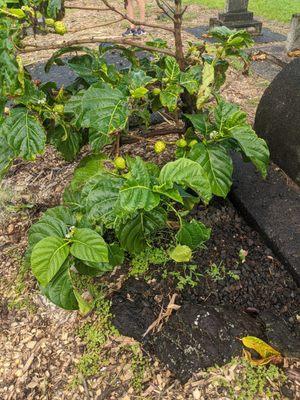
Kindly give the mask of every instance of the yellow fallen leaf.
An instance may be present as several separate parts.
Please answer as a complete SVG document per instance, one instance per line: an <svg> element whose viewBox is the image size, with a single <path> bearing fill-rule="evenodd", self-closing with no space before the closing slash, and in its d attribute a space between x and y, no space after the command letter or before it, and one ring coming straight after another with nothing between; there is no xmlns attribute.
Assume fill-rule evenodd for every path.
<svg viewBox="0 0 300 400"><path fill-rule="evenodd" d="M262 340L256 337L252 336L246 336L241 339L242 342L244 346L254 350L263 358L266 358L272 356L278 356L282 355L275 349L266 343Z"/></svg>
<svg viewBox="0 0 300 400"><path fill-rule="evenodd" d="M252 358L252 357L251 353L247 350L243 349L243 353L244 357L248 360L251 365L258 366L266 365L270 363L275 364L277 365L282 363L283 359L280 355L273 355L265 358L257 359Z"/></svg>

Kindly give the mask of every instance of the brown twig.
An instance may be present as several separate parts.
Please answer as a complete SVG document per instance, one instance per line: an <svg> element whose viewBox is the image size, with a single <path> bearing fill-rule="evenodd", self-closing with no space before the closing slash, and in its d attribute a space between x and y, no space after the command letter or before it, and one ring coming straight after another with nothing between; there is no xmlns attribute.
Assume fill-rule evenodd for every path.
<svg viewBox="0 0 300 400"><path fill-rule="evenodd" d="M108 9L106 8L102 8L104 9L97 7L86 7L74 5L73 7L73 5L71 6L67 5L66 4L65 9L76 9L80 10L97 11L101 12L104 11L108 11Z"/></svg>
<svg viewBox="0 0 300 400"><path fill-rule="evenodd" d="M128 144L132 144L141 141L147 141L152 138L157 136L161 136L173 134L183 134L184 132L183 128L175 127L167 127L169 128L164 128L156 130L150 131L146 133L141 132L140 136L131 134L126 136L121 136L120 141L120 146Z"/></svg>
<svg viewBox="0 0 300 400"><path fill-rule="evenodd" d="M152 24L147 22L141 21L136 20L132 19L122 12L113 6L109 4L110 3L106 0L101 0L105 5L108 8L112 11L118 14L124 18L124 19L128 20L131 24L139 26L140 25L150 27L152 28L164 30L174 33L174 29L168 27L164 25Z"/></svg>
<svg viewBox="0 0 300 400"><path fill-rule="evenodd" d="M112 43L139 48L148 51L152 52L156 52L172 56L174 57L175 55L173 52L167 49L153 47L131 40L119 38L117 39L112 38L95 37L85 38L63 42L64 43L56 43L44 46L31 45L31 43L25 47L33 47L29 48L22 49L21 53L28 53L45 50L58 49L75 45L94 43Z"/></svg>
<svg viewBox="0 0 300 400"><path fill-rule="evenodd" d="M177 310L181 307L180 306L175 304L175 302L177 295L175 292L170 299L169 303L166 309L166 310L161 309L160 313L157 319L151 324L143 335L143 337L144 337L150 332L156 328L157 328L157 331L160 331L164 320L167 321L171 315L173 311L173 310Z"/></svg>

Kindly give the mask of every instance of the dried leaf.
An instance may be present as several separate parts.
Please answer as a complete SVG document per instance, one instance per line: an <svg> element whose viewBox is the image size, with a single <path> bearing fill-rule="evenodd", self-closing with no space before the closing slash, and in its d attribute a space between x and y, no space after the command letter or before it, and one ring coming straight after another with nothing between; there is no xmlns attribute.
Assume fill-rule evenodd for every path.
<svg viewBox="0 0 300 400"><path fill-rule="evenodd" d="M242 342L244 346L254 350L263 358L266 358L272 356L278 356L282 355L275 349L266 343L262 340L256 337L252 336L246 336L241 339Z"/></svg>

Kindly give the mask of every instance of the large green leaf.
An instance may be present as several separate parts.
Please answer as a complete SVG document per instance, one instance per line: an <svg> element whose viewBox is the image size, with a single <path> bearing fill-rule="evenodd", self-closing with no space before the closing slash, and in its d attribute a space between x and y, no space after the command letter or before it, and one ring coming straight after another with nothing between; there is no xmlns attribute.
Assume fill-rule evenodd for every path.
<svg viewBox="0 0 300 400"><path fill-rule="evenodd" d="M44 129L38 119L25 108L16 108L11 110L10 114L5 121L3 129L7 129L7 141L9 145L15 152L18 156L23 158L26 160L33 160L37 154L41 154L44 150L46 139L46 134Z"/></svg>
<svg viewBox="0 0 300 400"><path fill-rule="evenodd" d="M266 178L269 161L270 152L266 143L263 139L258 137L253 129L249 126L245 125L246 126L237 127L230 129L230 136L235 139L235 140L242 151L252 162L260 172L264 178L265 176Z"/></svg>
<svg viewBox="0 0 300 400"><path fill-rule="evenodd" d="M126 81L127 81L131 90L132 91L133 91L142 87L144 87L151 83L155 82L156 80L149 76L144 71L140 69L141 70L131 70L126 77Z"/></svg>
<svg viewBox="0 0 300 400"><path fill-rule="evenodd" d="M115 132L124 128L127 122L129 110L127 99L121 91L106 84L102 83L98 83L89 87L91 88L74 96L66 103L65 112L77 115L76 120L85 128L90 128L94 131L106 134L110 134Z"/></svg>
<svg viewBox="0 0 300 400"><path fill-rule="evenodd" d="M218 196L225 198L230 190L232 183L232 177L233 167L231 158L228 153L227 149L220 143L210 143L206 144L200 143L196 144L190 151L189 158L197 162L202 166L206 173L210 182L212 193Z"/></svg>
<svg viewBox="0 0 300 400"><path fill-rule="evenodd" d="M181 158L177 160L166 164L165 164L160 173L159 179L162 184L166 184L171 188L176 183L184 187L184 188L188 187L194 190L200 197L204 203L208 203L212 197L212 193L210 183L207 175L203 168L196 162L185 158Z"/></svg>
<svg viewBox="0 0 300 400"><path fill-rule="evenodd" d="M123 248L131 253L137 253L141 251L146 247L147 243L147 239L152 234L163 227L166 222L166 214L164 210L160 208L158 208L148 212L140 212L134 217L130 219L126 222L121 224L117 230L117 235L121 245Z"/></svg>
<svg viewBox="0 0 300 400"><path fill-rule="evenodd" d="M45 93L36 86L33 82L28 79L24 79L24 92L20 97L16 97L15 99L15 103L19 104L18 103L26 105L42 105L46 103L46 97Z"/></svg>
<svg viewBox="0 0 300 400"><path fill-rule="evenodd" d="M158 193L154 193L151 189L145 186L141 186L141 185L132 181L128 181L120 190L119 201L120 199L120 207L124 210L128 212L134 212L135 210L142 209L146 211L150 211L154 208L157 207L160 201L160 197Z"/></svg>
<svg viewBox="0 0 300 400"><path fill-rule="evenodd" d="M3 128L4 123L0 129L0 179L4 175L10 166L15 156L15 152L14 151L9 145L7 141L7 138L8 132L3 129Z"/></svg>
<svg viewBox="0 0 300 400"><path fill-rule="evenodd" d="M54 19L57 19L58 16L61 11L62 7L62 0L48 0L47 9L47 16Z"/></svg>
<svg viewBox="0 0 300 400"><path fill-rule="evenodd" d="M180 73L180 83L190 94L194 94L198 91L201 79L201 71L200 67L196 66L193 66L186 71Z"/></svg>
<svg viewBox="0 0 300 400"><path fill-rule="evenodd" d="M176 109L179 98L179 96L183 91L183 90L179 85L175 84L170 84L164 89L160 92L160 98L161 104L165 107L170 111L174 111Z"/></svg>
<svg viewBox="0 0 300 400"><path fill-rule="evenodd" d="M74 175L70 184L70 185L73 190L80 189L89 179L103 171L104 167L104 163L107 158L104 154L97 154L95 155L91 155L83 158L74 172Z"/></svg>
<svg viewBox="0 0 300 400"><path fill-rule="evenodd" d="M62 155L66 161L73 161L77 155L81 147L82 141L82 133L79 131L73 129L69 126L58 125L51 133L50 138L51 144L53 144Z"/></svg>
<svg viewBox="0 0 300 400"><path fill-rule="evenodd" d="M247 116L245 112L241 111L237 105L223 101L220 101L214 109L214 115L216 124L219 131L223 131L223 130L231 128L238 125L245 125Z"/></svg>
<svg viewBox="0 0 300 400"><path fill-rule="evenodd" d="M49 298L49 300L58 306L65 309L70 310L74 310L78 309L78 303L74 291L70 275L69 267L69 263L67 260L64 265L60 269L47 286L41 288L44 295Z"/></svg>
<svg viewBox="0 0 300 400"><path fill-rule="evenodd" d="M202 223L194 219L189 222L184 221L182 226L176 235L177 240L180 244L189 246L192 250L200 246L204 243L210 238L211 230L212 229L208 228Z"/></svg>
<svg viewBox="0 0 300 400"><path fill-rule="evenodd" d="M100 152L106 146L110 144L114 141L114 137L109 134L110 133L104 133L93 129L89 129L89 143L91 147L94 152Z"/></svg>
<svg viewBox="0 0 300 400"><path fill-rule="evenodd" d="M119 195L120 189L124 183L124 179L120 177L108 173L104 173L96 176L89 181L83 189L82 194L89 217L92 220L99 220L108 226L112 224L116 217L115 212L115 208Z"/></svg>
<svg viewBox="0 0 300 400"><path fill-rule="evenodd" d="M120 206L123 210L130 212L134 212L135 210L142 209L146 211L150 211L158 205L160 201L160 196L156 193L154 193L150 187L151 181L150 175L148 170L147 165L139 156L133 161L131 163L129 178L125 184L120 190L119 196Z"/></svg>
<svg viewBox="0 0 300 400"><path fill-rule="evenodd" d="M70 250L71 254L78 259L93 262L108 262L108 251L107 246L103 238L96 232L90 229L85 228L81 229L76 228L71 240L72 240L72 244Z"/></svg>
<svg viewBox="0 0 300 400"><path fill-rule="evenodd" d="M104 263L104 262L95 263L95 262L80 261L76 261L75 265L78 272L84 275L95 276L99 276L107 272L112 270L116 266L122 265L124 258L124 250L114 243L107 245L108 249L108 254L109 262Z"/></svg>
<svg viewBox="0 0 300 400"><path fill-rule="evenodd" d="M29 230L28 237L30 247L34 246L38 242L48 237L55 237L64 238L68 231L67 225L61 220L49 215L44 215L38 222L31 226Z"/></svg>
<svg viewBox="0 0 300 400"><path fill-rule="evenodd" d="M205 136L208 136L210 132L214 131L214 127L210 122L208 113L204 112L200 113L194 114L184 114L185 117L189 119L193 126L196 131Z"/></svg>
<svg viewBox="0 0 300 400"><path fill-rule="evenodd" d="M38 242L34 247L31 256L31 265L33 273L42 286L46 286L56 274L60 269L63 264L67 258L69 253L69 248L67 243L64 239L57 237L46 237Z"/></svg>
<svg viewBox="0 0 300 400"><path fill-rule="evenodd" d="M164 71L166 76L169 80L170 81L175 82L173 81L178 81L180 74L180 69L178 64L175 58L170 56L166 56L168 57L165 57L165 69Z"/></svg>
<svg viewBox="0 0 300 400"><path fill-rule="evenodd" d="M213 86L215 76L214 65L207 62L205 62L204 65L202 75L202 82L199 88L197 96L197 103L196 101L197 109L200 110L205 105L210 98L212 93L212 84Z"/></svg>
<svg viewBox="0 0 300 400"><path fill-rule="evenodd" d="M55 206L57 207L50 208L45 211L44 216L47 216L55 218L61 221L65 224L69 226L75 225L76 221L76 219L73 215L69 208L64 206Z"/></svg>
<svg viewBox="0 0 300 400"><path fill-rule="evenodd" d="M86 92L86 90L81 90L73 96L67 101L65 105L64 112L67 114L71 114L73 117L72 123L79 129L82 125L82 121L84 114L84 96Z"/></svg>

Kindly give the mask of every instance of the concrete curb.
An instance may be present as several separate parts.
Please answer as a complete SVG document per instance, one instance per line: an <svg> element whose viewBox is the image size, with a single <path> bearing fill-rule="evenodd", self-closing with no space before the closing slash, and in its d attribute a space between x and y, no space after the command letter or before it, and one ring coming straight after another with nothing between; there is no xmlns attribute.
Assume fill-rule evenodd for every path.
<svg viewBox="0 0 300 400"><path fill-rule="evenodd" d="M248 163L244 163L239 155L234 155L234 181L230 196L231 201L244 217L262 236L270 248L286 267L293 276L298 286L300 286L300 188L295 184L274 164L270 166L267 179L263 180L252 164Z"/></svg>

